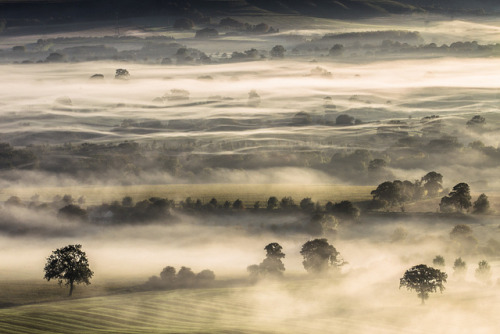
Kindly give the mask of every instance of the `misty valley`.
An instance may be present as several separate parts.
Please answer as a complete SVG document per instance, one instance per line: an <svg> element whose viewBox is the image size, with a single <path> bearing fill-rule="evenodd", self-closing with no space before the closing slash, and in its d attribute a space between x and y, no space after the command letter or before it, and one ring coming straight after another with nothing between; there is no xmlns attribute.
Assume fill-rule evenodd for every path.
<svg viewBox="0 0 500 334"><path fill-rule="evenodd" d="M384 8L384 15L332 18L313 13L285 12L257 2L210 5L210 18L205 5L177 7L173 14L141 17L132 15L96 19L81 8L81 18L19 16L15 5L10 17L0 23L0 333L331 333L497 333L500 304L500 119L499 107L500 81L495 69L500 67L499 23L495 16L454 10L449 14L427 12L431 7L372 1L367 8ZM303 8L289 0L289 10ZM61 0L62 12L73 5ZM348 0L334 5L350 7Z"/></svg>

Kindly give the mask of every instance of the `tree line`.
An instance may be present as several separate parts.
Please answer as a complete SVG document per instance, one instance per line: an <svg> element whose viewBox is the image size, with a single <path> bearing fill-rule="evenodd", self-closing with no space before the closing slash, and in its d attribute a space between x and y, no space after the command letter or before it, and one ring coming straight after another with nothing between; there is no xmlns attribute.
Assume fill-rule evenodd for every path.
<svg viewBox="0 0 500 334"><path fill-rule="evenodd" d="M406 203L413 202L428 198L434 198L443 194L443 176L434 171L428 173L420 179L413 182L406 180L402 181L398 180L390 181L386 181L378 185L378 187L370 193L373 197L370 207L372 209L389 209L399 206L400 210L404 212ZM445 213L454 212L467 212L472 208L472 213L477 214L486 214L490 212L490 203L487 195L483 193L478 196L477 200L473 204L471 201L470 188L467 183L461 182L454 186L448 195L442 196L439 206L440 211Z"/></svg>

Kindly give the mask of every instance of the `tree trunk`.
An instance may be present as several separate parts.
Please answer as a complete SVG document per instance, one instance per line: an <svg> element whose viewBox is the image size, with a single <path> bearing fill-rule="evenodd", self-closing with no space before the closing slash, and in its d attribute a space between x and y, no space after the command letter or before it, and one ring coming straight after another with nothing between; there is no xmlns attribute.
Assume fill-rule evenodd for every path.
<svg viewBox="0 0 500 334"><path fill-rule="evenodd" d="M69 295L71 298L72 294L74 285L72 280L70 282L70 286Z"/></svg>

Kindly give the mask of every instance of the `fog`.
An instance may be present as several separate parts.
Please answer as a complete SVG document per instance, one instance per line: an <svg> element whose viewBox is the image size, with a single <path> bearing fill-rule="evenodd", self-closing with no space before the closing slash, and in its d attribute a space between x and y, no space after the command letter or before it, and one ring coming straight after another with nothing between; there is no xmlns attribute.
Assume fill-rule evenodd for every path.
<svg viewBox="0 0 500 334"><path fill-rule="evenodd" d="M495 333L500 296L500 231L497 218L500 183L500 146L498 105L500 78L494 70L500 63L497 41L500 24L491 18L454 20L430 15L344 21L305 18L292 22L288 16L269 17L269 23L281 31L258 35L235 34L225 30L213 41L194 38L195 32L180 32L166 27L161 33L132 26L122 29L123 39L102 28L43 35L30 32L22 36L1 36L0 67L0 282L41 281L46 258L56 249L69 244L82 244L95 275L91 282L99 286L119 281L130 282L130 289L147 289L146 281L167 266L191 268L195 272L214 270L220 288L244 288L224 291L211 323L238 323L241 328L272 333L278 324L283 332L396 333ZM401 205L370 211L371 192L383 181L419 180L431 170L443 174L443 192L436 197ZM310 232L314 213L298 208L273 212L265 209L269 196L292 196L296 204L308 196L322 215L326 203L349 200L361 208L361 216L351 221L338 217L333 227ZM430 265L437 254L445 257L448 280L444 293L432 293L423 307L415 293L398 287L404 271L419 263ZM307 240L326 237L346 261L339 272L319 278L306 274L300 249ZM492 210L484 215L438 213L440 197L461 181L471 185L472 202L483 192L489 196ZM283 246L285 271L283 279L249 280L247 266L263 262L266 245L274 241ZM126 195L135 202L162 197L176 202L160 216L118 219L111 207L118 206ZM79 219L62 216L55 196L71 195L91 218ZM470 225L478 244L469 249L450 239L450 232L457 223ZM493 272L490 282L482 282L473 275L479 261L487 259ZM459 257L467 262L468 272L462 280L453 274L453 261ZM241 195L245 209L221 208L225 200L231 205ZM279 44L287 48L283 58L270 56L272 47ZM186 198L199 199L203 209L185 209ZM343 54L330 51L338 39L344 44ZM115 78L117 68L128 70L128 80ZM53 63L46 59L56 51L66 58ZM211 199L216 197L219 207L205 209ZM242 22L261 23L254 17L241 17ZM18 196L21 203L7 203L12 196ZM399 30L400 40L387 40ZM17 45L25 47L22 52L11 49ZM98 46L98 51L78 48ZM204 312L202 302L194 310ZM102 80L90 77L102 73ZM263 207L253 209L258 200Z"/></svg>
<svg viewBox="0 0 500 334"><path fill-rule="evenodd" d="M286 269L283 280L263 280L234 294L229 290L208 304L216 303L218 312L214 313L211 321L220 325L237 320L242 328L275 331L279 323L280 331L303 332L313 330L330 331L332 327L347 332L358 333L367 331L381 333L407 331L415 334L431 330L441 333L458 333L470 331L481 333L493 333L496 328L495 315L498 310L499 286L497 282L499 275L498 255L489 258L493 273L491 283L485 284L474 278L474 272L478 261L487 255L480 253L463 254L450 242L449 234L455 223L451 221L422 221L417 219L391 220L387 221L371 220L359 225L340 226L337 235L328 239L348 262L339 273L326 278L309 277L303 268L300 248L311 236L300 233L251 232L246 225L270 223L250 217L225 217L199 218L180 215L181 222L172 226L161 222L149 224L100 226L62 221L48 217L30 217L22 210L12 213L22 216L26 229L20 234L9 235L2 225L0 257L2 280L39 280L43 276L42 269L46 258L55 248L74 243L82 243L95 273L93 284L98 286L118 280L145 282L151 275L157 275L167 264L175 267L188 266L196 272L209 268L215 272L217 279L246 278L246 267L265 258L264 246L271 242L279 242L286 256L283 260ZM399 280L405 270L418 263L432 264L432 259L437 255L445 256L448 279L444 293L432 293L425 306L421 306L416 294L399 288ZM482 224L475 224L471 227L481 246L490 238L500 238L497 222L485 220ZM468 270L465 279L458 279L453 273L453 260L460 256L467 262ZM405 239L395 242L391 236L397 227L403 227L408 233ZM200 305L192 305L193 312L206 312L205 296L200 295ZM296 217L282 216L283 221L292 222ZM90 287L78 286L78 290Z"/></svg>
<svg viewBox="0 0 500 334"><path fill-rule="evenodd" d="M164 66L131 64L95 63L24 65L1 65L3 81L0 93L1 140L14 146L95 143L109 144L131 141L143 144L167 145L178 152L186 142L191 155L201 161L191 160L189 169L196 174L177 175L177 181L167 170L160 173L151 165L145 173L136 173L137 179L134 183L149 183L156 178L163 183L204 182L197 171L206 168L223 169L210 175L213 182L265 183L271 177L268 170L241 173L232 169L260 169L267 167L305 167L309 164L316 168L328 162L334 152L357 149L367 149L379 155L395 143L401 130L419 138L423 129L422 117L439 114L442 124L439 136L457 136L459 145L467 146L477 140L496 149L499 145L496 107L498 80L491 68L500 65L498 59L464 58L445 58L420 60L380 61L363 65L338 63L327 60L313 64L286 60L204 66ZM458 164L465 165L466 179L489 180L491 172L473 166L484 158L470 153ZM334 173L325 178L320 171L298 171L297 177L312 183L318 178L334 184L338 178ZM465 123L478 113L487 119L487 125L479 132L466 128ZM152 102L156 98L169 95L173 89L189 91L189 99ZM361 124L347 127L332 126L340 114L346 114L361 120ZM423 159L415 168L447 170L446 163L432 158L432 162ZM126 67L132 78L124 83L113 78L115 68ZM260 105L249 106L248 93L253 90L260 96ZM104 73L105 81L95 82L88 79L94 73ZM236 156L263 159L234 164ZM54 153L54 159L70 159L74 153ZM383 131L396 131L395 137L379 140ZM285 155L288 162L266 158L274 154ZM332 76L316 76L313 70L319 67ZM403 127L394 129L389 121L400 120ZM298 112L306 112L308 119L303 125ZM450 170L445 177L455 180L455 170ZM223 160L208 162L212 156L223 156ZM396 173L395 178L403 178L406 173ZM308 153L313 161L303 162ZM449 152L451 160L461 158ZM211 80L196 79L210 75ZM63 97L71 102L61 104ZM88 159L75 155L72 159ZM399 166L390 166L395 173ZM97 182L106 182L102 176ZM84 183L94 183L91 178ZM492 173L499 171L492 166Z"/></svg>

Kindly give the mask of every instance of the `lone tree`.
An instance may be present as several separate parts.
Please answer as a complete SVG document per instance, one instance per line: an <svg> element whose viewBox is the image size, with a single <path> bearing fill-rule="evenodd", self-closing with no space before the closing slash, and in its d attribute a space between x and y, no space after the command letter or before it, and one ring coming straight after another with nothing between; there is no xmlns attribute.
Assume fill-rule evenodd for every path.
<svg viewBox="0 0 500 334"><path fill-rule="evenodd" d="M462 279L464 278L467 271L467 266L465 261L463 261L461 257L458 257L454 262L454 267L453 265L454 273L454 274L457 278Z"/></svg>
<svg viewBox="0 0 500 334"><path fill-rule="evenodd" d="M475 277L479 280L485 283L489 282L491 278L491 268L489 264L486 260L483 260L478 263L478 267L475 271Z"/></svg>
<svg viewBox="0 0 500 334"><path fill-rule="evenodd" d="M433 260L433 265L437 266L438 267L445 267L445 260L443 256L439 255L437 255Z"/></svg>
<svg viewBox="0 0 500 334"><path fill-rule="evenodd" d="M125 69L116 69L115 74L115 79L126 80L128 80L130 77L130 73Z"/></svg>
<svg viewBox="0 0 500 334"><path fill-rule="evenodd" d="M285 271L285 267L281 260L286 255L282 251L282 246L275 242L267 245L264 249L266 252L266 257L259 266L259 272L265 276L281 277Z"/></svg>
<svg viewBox="0 0 500 334"><path fill-rule="evenodd" d="M478 199L474 202L473 207L473 213L476 214L487 214L490 210L490 205L489 200L486 194L483 193L479 195Z"/></svg>
<svg viewBox="0 0 500 334"><path fill-rule="evenodd" d="M436 292L438 288L441 292L445 289L443 283L446 283L447 278L447 274L437 269L421 264L408 269L400 280L400 288L405 287L409 290L417 291L418 297L422 299L422 304L425 304L425 300L428 299L430 292Z"/></svg>
<svg viewBox="0 0 500 334"><path fill-rule="evenodd" d="M303 266L310 274L319 275L325 275L331 267L336 269L345 263L341 258L339 253L333 246L328 243L327 239L316 239L306 242L302 247L300 254L304 257Z"/></svg>
<svg viewBox="0 0 500 334"><path fill-rule="evenodd" d="M286 49L281 45L276 45L271 49L270 53L271 57L276 58L284 58L284 54L286 51Z"/></svg>
<svg viewBox="0 0 500 334"><path fill-rule="evenodd" d="M82 283L89 285L92 277L94 273L90 270L86 253L81 250L82 246L79 244L75 245L70 245L56 250L47 258L47 262L44 269L45 273L44 278L49 281L56 278L61 286L63 282L70 287L69 296L71 296L74 288L74 283L78 284Z"/></svg>

